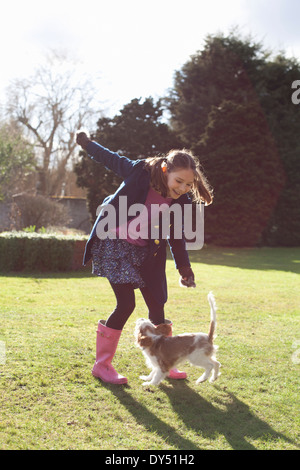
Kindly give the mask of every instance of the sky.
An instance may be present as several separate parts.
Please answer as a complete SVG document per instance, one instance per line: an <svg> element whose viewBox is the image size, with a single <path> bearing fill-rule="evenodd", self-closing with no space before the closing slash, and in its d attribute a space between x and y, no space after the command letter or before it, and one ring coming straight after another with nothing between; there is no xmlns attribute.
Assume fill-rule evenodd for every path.
<svg viewBox="0 0 300 470"><path fill-rule="evenodd" d="M300 34L299 30L300 0L106 0L86 0L82 2L67 0L11 0L2 5L0 31L0 61L1 65L0 82L0 103L4 100L6 88L14 77L20 79L30 76L42 61L47 51L51 49L62 49L76 59L76 74L88 74L98 92L98 99L107 116L113 116L133 98L145 98L151 96L155 99L165 95L172 86L174 74L193 54L202 49L207 34L228 33L235 27L245 37L249 35L256 41L275 53L281 50L289 57L296 57L300 62Z"/></svg>

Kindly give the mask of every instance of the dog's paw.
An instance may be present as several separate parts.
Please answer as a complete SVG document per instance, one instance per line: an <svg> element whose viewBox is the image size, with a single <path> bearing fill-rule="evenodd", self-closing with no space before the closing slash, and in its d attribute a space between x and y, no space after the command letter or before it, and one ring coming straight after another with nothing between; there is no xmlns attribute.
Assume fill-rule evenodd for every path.
<svg viewBox="0 0 300 470"><path fill-rule="evenodd" d="M209 380L210 383L212 383L216 381L221 374L220 372L215 376L213 375Z"/></svg>
<svg viewBox="0 0 300 470"><path fill-rule="evenodd" d="M150 381L146 381L142 383L143 388L144 387L148 387L146 386L152 385L152 382Z"/></svg>
<svg viewBox="0 0 300 470"><path fill-rule="evenodd" d="M142 375L138 377L142 380L149 381L150 379L150 377L145 375Z"/></svg>
<svg viewBox="0 0 300 470"><path fill-rule="evenodd" d="M207 380L207 376L206 378L204 375L200 377L196 382L196 384L202 383L206 381Z"/></svg>

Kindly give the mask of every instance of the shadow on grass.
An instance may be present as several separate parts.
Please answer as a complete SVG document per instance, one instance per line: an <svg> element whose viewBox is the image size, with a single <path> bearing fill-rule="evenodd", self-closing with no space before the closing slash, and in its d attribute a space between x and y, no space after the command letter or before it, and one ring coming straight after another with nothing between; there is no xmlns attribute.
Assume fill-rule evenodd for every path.
<svg viewBox="0 0 300 470"><path fill-rule="evenodd" d="M274 270L300 273L300 248L296 247L283 247L241 248L219 247L205 247L198 251L189 251L189 256L191 263L201 263L211 265L218 265L232 267L236 267L244 269L267 270Z"/></svg>
<svg viewBox="0 0 300 470"><path fill-rule="evenodd" d="M219 386L213 385L223 396L217 400L215 399L217 406L202 398L201 395L190 388L187 383L183 382L176 382L173 387L161 386L167 395L174 410L180 417L188 429L190 429L206 438L213 439L219 435L223 435L233 450L256 450L255 445L251 444L248 440L265 440L267 448L267 442L281 440L300 448L290 439L282 434L277 432L268 424L255 415L248 405L239 400L234 394L228 391L223 391Z"/></svg>
<svg viewBox="0 0 300 470"><path fill-rule="evenodd" d="M235 395L216 386L222 396L218 400L214 399L215 405L206 400L197 392L191 389L185 381L172 382L173 387L163 384L159 387L166 394L174 411L185 425L188 430L193 432L205 439L210 439L213 447L213 441L223 435L230 446L234 450L256 450L255 445L248 441L265 440L267 450L268 442L280 440L300 448L297 444L287 437L271 428L268 424L256 416L245 403L238 399ZM137 422L150 432L154 432L162 438L166 443L175 447L180 450L201 450L197 443L180 435L173 426L163 421L156 415L148 410L146 406L138 402L130 393L130 386L118 387L107 384L102 384L113 393L124 407L130 412ZM155 395L155 389L153 389L153 400L158 399Z"/></svg>
<svg viewBox="0 0 300 470"><path fill-rule="evenodd" d="M201 450L194 442L179 435L176 429L170 424L168 424L162 420L158 416L154 414L144 405L139 402L131 395L129 385L121 386L111 385L107 383L101 382L101 386L103 386L112 392L117 397L120 402L132 415L138 424L143 426L146 430L159 436L168 444L173 446L178 449ZM153 393L153 401L155 401L155 396Z"/></svg>

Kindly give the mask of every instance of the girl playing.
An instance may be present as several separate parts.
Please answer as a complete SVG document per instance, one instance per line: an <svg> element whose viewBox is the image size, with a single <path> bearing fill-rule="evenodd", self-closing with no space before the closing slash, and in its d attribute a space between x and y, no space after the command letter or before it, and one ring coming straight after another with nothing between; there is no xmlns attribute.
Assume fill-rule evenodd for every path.
<svg viewBox="0 0 300 470"><path fill-rule="evenodd" d="M167 241L183 284L189 287L194 285L194 276L190 263L183 235L180 239L170 232L168 240L158 235L154 240L149 236L138 237L131 230L130 222L135 221L135 216L128 217L125 224L119 223L118 214L121 202L120 196L126 196L127 208L137 203L143 204L148 214L152 213L149 209L163 204L168 207L176 203L180 204L183 209L185 204L204 202L209 205L212 201L212 192L195 158L188 150L172 150L168 155L133 161L109 150L90 140L84 132L78 132L76 141L92 159L111 170L124 180L114 194L105 199L86 245L83 263L86 264L92 257L93 265L93 273L108 279L116 297L116 307L107 320L99 320L98 324L96 348L96 360L92 371L93 375L108 383L121 384L127 383L127 378L118 374L111 364L124 326L135 307L135 289L139 288L146 303L149 313L149 319L156 325L164 323L164 305L167 299L167 286L165 270L166 260L166 247ZM115 236L99 236L99 227L109 204L116 210L116 219ZM185 373L175 369L170 372L169 377L178 379L187 377Z"/></svg>

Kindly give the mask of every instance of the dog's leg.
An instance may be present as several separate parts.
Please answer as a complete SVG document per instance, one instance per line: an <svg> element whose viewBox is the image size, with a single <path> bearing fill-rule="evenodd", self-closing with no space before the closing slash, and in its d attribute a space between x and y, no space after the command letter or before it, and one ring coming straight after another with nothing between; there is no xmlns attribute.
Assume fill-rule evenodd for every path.
<svg viewBox="0 0 300 470"><path fill-rule="evenodd" d="M201 366L205 368L205 372L202 375L196 382L198 384L203 382L207 380L210 375L211 372L214 366L214 365L211 360L208 359L206 364Z"/></svg>
<svg viewBox="0 0 300 470"><path fill-rule="evenodd" d="M141 375L139 378L146 381L150 381L152 378L154 374L154 370L152 370L148 376L144 375Z"/></svg>
<svg viewBox="0 0 300 470"><path fill-rule="evenodd" d="M213 370L212 375L209 381L211 383L215 381L218 377L220 375L219 370L219 369L221 365L217 360L211 358L211 359L213 363Z"/></svg>
<svg viewBox="0 0 300 470"><path fill-rule="evenodd" d="M163 373L160 369L156 369L153 371L154 373L151 380L143 383L144 386L151 385L157 385L166 377L167 373Z"/></svg>

